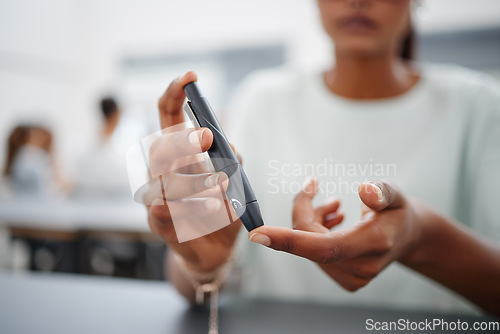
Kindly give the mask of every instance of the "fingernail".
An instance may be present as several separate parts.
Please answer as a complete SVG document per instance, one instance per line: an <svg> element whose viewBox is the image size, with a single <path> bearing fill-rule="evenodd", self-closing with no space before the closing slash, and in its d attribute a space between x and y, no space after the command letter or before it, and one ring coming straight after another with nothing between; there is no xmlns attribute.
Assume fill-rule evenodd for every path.
<svg viewBox="0 0 500 334"><path fill-rule="evenodd" d="M270 246L271 243L271 239L266 235L258 233L255 233L250 236L249 240L255 243L257 243L267 247Z"/></svg>
<svg viewBox="0 0 500 334"><path fill-rule="evenodd" d="M331 213L330 213L325 216L325 220L332 220L337 218L338 216L339 218L339 213L335 212Z"/></svg>
<svg viewBox="0 0 500 334"><path fill-rule="evenodd" d="M219 184L221 184L228 180L229 179L228 175L224 172L218 172L219 176L220 176L219 180Z"/></svg>
<svg viewBox="0 0 500 334"><path fill-rule="evenodd" d="M211 188L216 186L220 183L219 182L221 175L221 173L216 173L209 176L205 179L204 183L207 188Z"/></svg>
<svg viewBox="0 0 500 334"><path fill-rule="evenodd" d="M205 205L208 211L211 212L215 212L219 210L221 206L221 202L218 199L214 198L209 198L205 201Z"/></svg>
<svg viewBox="0 0 500 334"><path fill-rule="evenodd" d="M379 185L378 185L375 183L371 183L373 189L377 195L378 201L381 202L385 199L384 198L383 192Z"/></svg>
<svg viewBox="0 0 500 334"><path fill-rule="evenodd" d="M199 145L201 144L201 140L203 135L204 129L200 129L202 130L196 130L191 132L188 137L190 143Z"/></svg>

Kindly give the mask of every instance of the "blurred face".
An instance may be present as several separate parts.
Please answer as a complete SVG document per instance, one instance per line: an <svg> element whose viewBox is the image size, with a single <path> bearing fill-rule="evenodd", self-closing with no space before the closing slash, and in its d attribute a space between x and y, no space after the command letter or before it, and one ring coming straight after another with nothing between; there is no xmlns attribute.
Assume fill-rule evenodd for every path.
<svg viewBox="0 0 500 334"><path fill-rule="evenodd" d="M41 148L47 151L50 151L52 143L52 137L50 133L46 130L41 128L35 127L34 127L30 129L27 144L33 146Z"/></svg>
<svg viewBox="0 0 500 334"><path fill-rule="evenodd" d="M323 25L327 33L334 42L337 54L341 54L353 57L372 57L390 52L396 53L402 39L409 29L410 19L410 0L317 0Z"/></svg>
<svg viewBox="0 0 500 334"><path fill-rule="evenodd" d="M109 125L113 127L116 127L121 117L121 110L119 109L115 109L114 111L106 120Z"/></svg>

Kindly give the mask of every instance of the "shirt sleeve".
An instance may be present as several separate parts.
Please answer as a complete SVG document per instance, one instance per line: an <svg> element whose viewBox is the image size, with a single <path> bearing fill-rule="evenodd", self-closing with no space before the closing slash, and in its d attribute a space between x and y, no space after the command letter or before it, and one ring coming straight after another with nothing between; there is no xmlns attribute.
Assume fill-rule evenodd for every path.
<svg viewBox="0 0 500 334"><path fill-rule="evenodd" d="M468 208L469 225L481 234L500 244L500 217L498 213L500 194L500 87L492 79L490 84L480 88L477 94L471 111L469 124L470 128L466 151L466 160L465 164L466 174L463 190L467 192L465 208Z"/></svg>

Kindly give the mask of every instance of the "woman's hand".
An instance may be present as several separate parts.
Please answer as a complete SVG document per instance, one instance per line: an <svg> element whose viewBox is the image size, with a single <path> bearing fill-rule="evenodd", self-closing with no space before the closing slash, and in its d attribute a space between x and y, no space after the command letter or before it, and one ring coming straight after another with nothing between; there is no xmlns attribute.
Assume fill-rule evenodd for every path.
<svg viewBox="0 0 500 334"><path fill-rule="evenodd" d="M206 272L214 270L228 259L240 227L240 223L233 223L228 216L228 205L224 193L228 183L226 174L210 172L199 158L201 153L207 151L212 144L213 135L209 129L187 129L180 125L185 122L182 108L185 98L183 87L188 83L197 80L196 74L189 72L171 83L159 101L160 120L163 133L152 143L149 153L150 176L156 181L152 182L151 190L146 193L144 200L147 204L149 223L151 230L162 238L172 250L183 258L186 265L192 270L198 272ZM179 242L180 229L185 234L206 235L189 241ZM222 224L228 225L214 232Z"/></svg>
<svg viewBox="0 0 500 334"><path fill-rule="evenodd" d="M359 195L363 203L362 220L354 226L344 230L330 231L331 228L342 222L343 214L338 211L340 203L337 199L314 209L311 202L317 191L317 182L312 178L306 184L301 192L296 196L293 211L293 229L266 226L253 230L250 235L250 240L280 251L284 251L317 262L324 271L344 288L349 291L355 291L366 285L393 261L403 260L410 255L421 234L413 206L396 188L384 182L364 183L359 186Z"/></svg>
<svg viewBox="0 0 500 334"><path fill-rule="evenodd" d="M293 229L267 226L257 228L250 233L250 240L278 250L287 252L317 262L324 271L348 291L354 291L366 285L393 261L398 261L417 272L434 280L455 291L489 312L500 316L500 247L469 230L461 224L438 214L421 202L405 198L396 187L385 182L369 182L361 184L358 190L363 204L361 221L353 227L344 230L334 231L328 230L342 221L343 215L337 211L340 203L336 200L314 209L311 202L317 191L316 180L311 180L295 198L293 213Z"/></svg>

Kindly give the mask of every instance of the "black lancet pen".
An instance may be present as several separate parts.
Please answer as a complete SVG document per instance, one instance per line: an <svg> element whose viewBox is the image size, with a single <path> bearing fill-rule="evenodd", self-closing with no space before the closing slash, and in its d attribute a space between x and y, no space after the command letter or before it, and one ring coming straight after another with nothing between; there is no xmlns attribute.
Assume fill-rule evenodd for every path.
<svg viewBox="0 0 500 334"><path fill-rule="evenodd" d="M229 177L229 183L226 194L233 208L247 230L250 231L264 224L257 200L248 180L219 123L214 113L207 100L201 92L196 82L191 82L183 87L188 99L187 105L192 113L191 118L195 122L201 127L209 128L213 134L213 144L207 152L211 159L212 164L217 172L225 172Z"/></svg>

